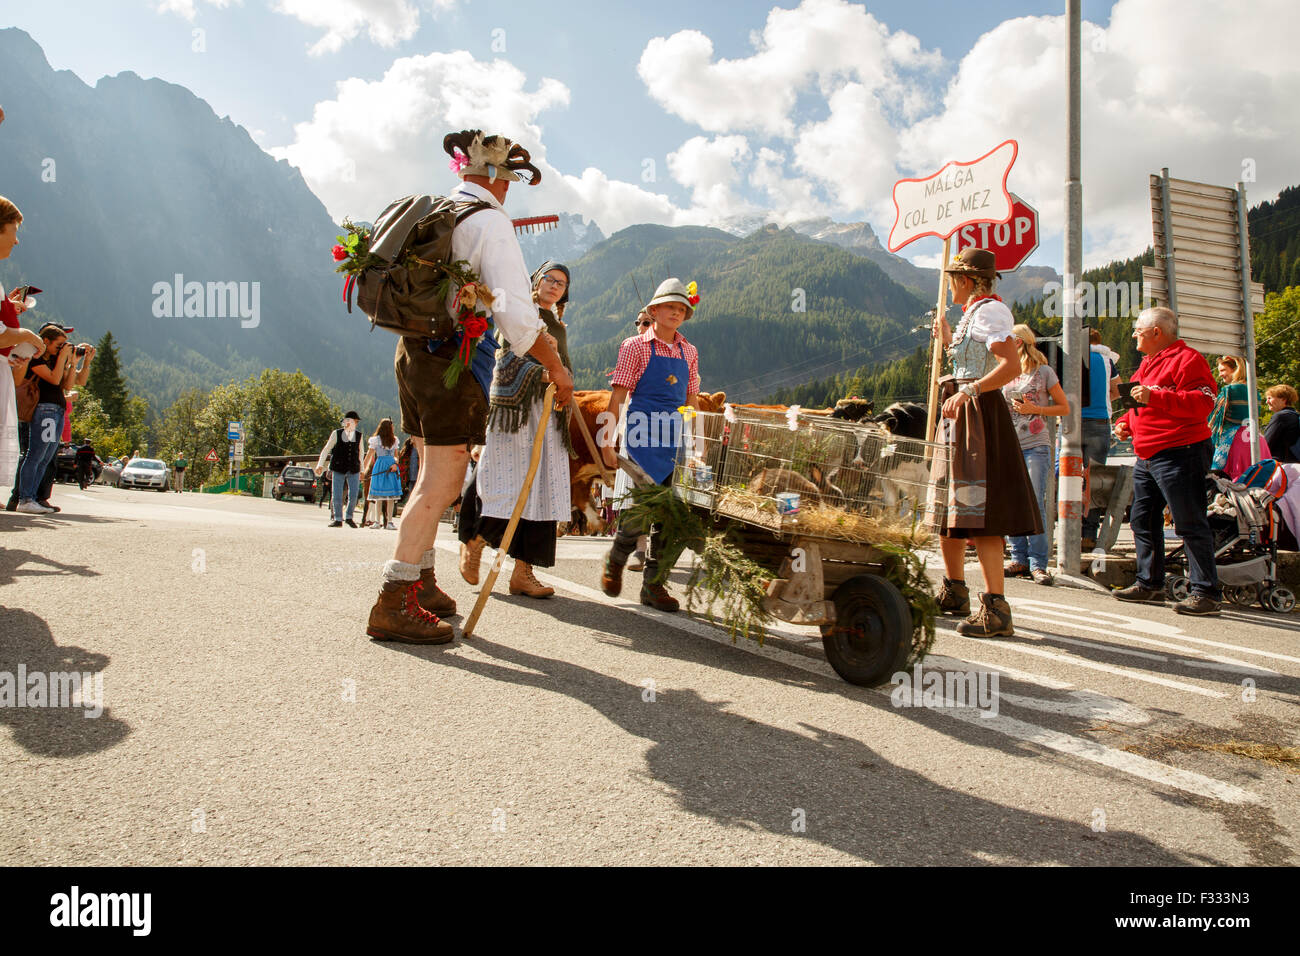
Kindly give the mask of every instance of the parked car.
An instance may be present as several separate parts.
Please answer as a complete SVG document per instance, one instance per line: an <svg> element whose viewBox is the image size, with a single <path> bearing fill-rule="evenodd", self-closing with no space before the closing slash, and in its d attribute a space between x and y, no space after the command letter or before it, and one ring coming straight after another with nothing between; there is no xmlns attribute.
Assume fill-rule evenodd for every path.
<svg viewBox="0 0 1300 956"><path fill-rule="evenodd" d="M126 463L125 459L112 458L104 462L96 480L99 483L116 487L121 487L120 476Z"/></svg>
<svg viewBox="0 0 1300 956"><path fill-rule="evenodd" d="M312 469L300 466L286 466L276 479L271 495L277 500L283 500L287 497L300 497L309 502L314 502L317 494L317 480Z"/></svg>
<svg viewBox="0 0 1300 956"><path fill-rule="evenodd" d="M171 469L164 461L142 458L133 458L122 471L120 477L120 486L124 488L137 488L154 489L165 493L171 485Z"/></svg>

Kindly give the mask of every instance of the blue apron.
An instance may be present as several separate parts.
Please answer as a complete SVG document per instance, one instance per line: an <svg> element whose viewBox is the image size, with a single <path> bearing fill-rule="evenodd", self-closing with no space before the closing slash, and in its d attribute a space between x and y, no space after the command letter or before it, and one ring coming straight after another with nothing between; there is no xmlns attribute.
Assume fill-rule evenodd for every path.
<svg viewBox="0 0 1300 956"><path fill-rule="evenodd" d="M651 357L630 398L626 434L627 454L657 482L664 483L673 471L681 438L682 424L681 416L677 409L686 403L690 367L685 359L656 354L661 343L652 339ZM665 412L671 412L670 429L664 429L661 424ZM659 412L659 420L653 416Z"/></svg>

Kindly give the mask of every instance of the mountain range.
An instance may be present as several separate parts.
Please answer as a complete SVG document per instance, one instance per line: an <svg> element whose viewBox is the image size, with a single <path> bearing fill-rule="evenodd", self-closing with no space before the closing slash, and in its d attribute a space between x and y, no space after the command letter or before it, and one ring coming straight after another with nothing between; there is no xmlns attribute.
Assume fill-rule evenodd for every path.
<svg viewBox="0 0 1300 956"><path fill-rule="evenodd" d="M159 412L187 387L211 387L274 367L302 370L340 404L357 408L369 422L396 411L392 336L345 312L330 250L340 229L294 167L271 157L239 126L181 86L127 72L87 85L71 71L53 71L38 44L21 29L0 29L0 100L8 114L0 132L0 190L24 211L20 246L0 268L5 287L30 282L45 289L33 321L52 319L76 327L75 340L92 341L112 330L130 386ZM817 378L908 352L923 336L914 330L937 289L938 274L885 251L869 224L811 220L781 229L760 220L723 222L721 228L638 225L606 237L595 223L563 212L556 228L519 238L529 265L556 258L574 269L573 303L566 317L579 384L601 387L638 308L667 274L698 281L704 301L686 333L698 345L707 389L727 389L736 399L755 399L803 378ZM1054 271L1026 269L1016 279L1037 295ZM1008 299L1019 296L1013 281L1002 286Z"/></svg>

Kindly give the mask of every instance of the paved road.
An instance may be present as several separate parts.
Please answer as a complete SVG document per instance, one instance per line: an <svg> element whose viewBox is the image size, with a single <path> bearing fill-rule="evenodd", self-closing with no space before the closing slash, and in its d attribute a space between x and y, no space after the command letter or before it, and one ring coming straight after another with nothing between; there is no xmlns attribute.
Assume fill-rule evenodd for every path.
<svg viewBox="0 0 1300 956"><path fill-rule="evenodd" d="M21 864L386 863L1296 864L1300 840L1300 766L1260 758L1300 743L1300 619L1234 609L1215 621L1180 618L1165 609L1122 606L1101 594L1009 582L1019 635L996 643L961 638L946 624L925 669L998 675L997 716L975 707L893 707L888 691L851 687L832 674L812 629L783 627L762 646L738 644L703 622L606 599L596 591L601 540L562 539L558 566L542 578L560 589L551 601L494 597L474 639L439 649L372 644L361 630L393 532L325 528L325 512L299 502L58 487L59 516L0 515L0 673L78 671L101 675L104 712L91 720L82 707L1 707L0 862ZM440 577L467 613L475 594L458 577L448 528Z"/></svg>

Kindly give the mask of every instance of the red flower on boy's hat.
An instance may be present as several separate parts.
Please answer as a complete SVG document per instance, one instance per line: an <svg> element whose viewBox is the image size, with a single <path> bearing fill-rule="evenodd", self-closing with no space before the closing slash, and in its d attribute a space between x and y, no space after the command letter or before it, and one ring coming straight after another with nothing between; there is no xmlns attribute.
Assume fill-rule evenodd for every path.
<svg viewBox="0 0 1300 956"><path fill-rule="evenodd" d="M347 258L349 254L346 248L341 245L337 244L332 247L332 254L335 261L341 261Z"/></svg>

